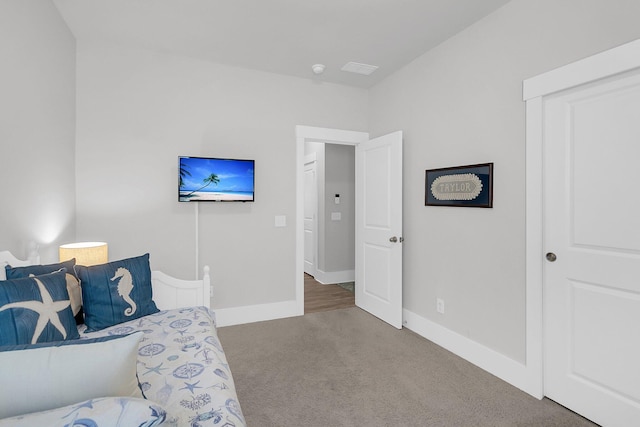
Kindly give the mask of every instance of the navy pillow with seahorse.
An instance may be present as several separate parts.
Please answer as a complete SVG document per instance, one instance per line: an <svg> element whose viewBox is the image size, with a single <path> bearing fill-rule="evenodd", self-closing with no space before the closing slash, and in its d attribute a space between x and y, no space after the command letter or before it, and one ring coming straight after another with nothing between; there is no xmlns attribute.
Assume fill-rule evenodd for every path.
<svg viewBox="0 0 640 427"><path fill-rule="evenodd" d="M149 253L138 257L125 259L94 266L83 266L77 265L75 268L80 280L87 332L92 332L114 325L155 313L159 311L152 299L151 273L149 262Z"/></svg>

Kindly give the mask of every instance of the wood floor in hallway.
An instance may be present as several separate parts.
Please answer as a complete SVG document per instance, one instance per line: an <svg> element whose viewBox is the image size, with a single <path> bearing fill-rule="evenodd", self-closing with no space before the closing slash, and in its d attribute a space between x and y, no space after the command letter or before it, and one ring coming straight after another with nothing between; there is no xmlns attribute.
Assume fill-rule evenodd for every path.
<svg viewBox="0 0 640 427"><path fill-rule="evenodd" d="M355 306L355 294L337 285L330 284L326 285L318 282L311 276L305 273L304 282L304 312L305 314L332 310L351 307Z"/></svg>

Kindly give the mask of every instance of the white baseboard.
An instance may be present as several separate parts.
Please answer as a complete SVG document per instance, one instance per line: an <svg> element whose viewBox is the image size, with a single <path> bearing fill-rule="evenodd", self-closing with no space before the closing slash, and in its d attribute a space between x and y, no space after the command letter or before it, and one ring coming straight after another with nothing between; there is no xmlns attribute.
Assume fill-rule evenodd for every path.
<svg viewBox="0 0 640 427"><path fill-rule="evenodd" d="M323 284L335 284L340 283L351 282L355 281L355 270L348 270L332 272L325 272L321 270L316 270L316 274L314 277L315 280Z"/></svg>
<svg viewBox="0 0 640 427"><path fill-rule="evenodd" d="M300 310L297 301L286 301L282 302L220 309L213 309L216 319L216 326L221 327L269 320L304 315Z"/></svg>
<svg viewBox="0 0 640 427"><path fill-rule="evenodd" d="M541 397L537 388L532 386L531 376L536 374L525 365L476 342L412 312L405 309L403 311L404 326L414 332L448 350L457 355L512 385L539 399Z"/></svg>

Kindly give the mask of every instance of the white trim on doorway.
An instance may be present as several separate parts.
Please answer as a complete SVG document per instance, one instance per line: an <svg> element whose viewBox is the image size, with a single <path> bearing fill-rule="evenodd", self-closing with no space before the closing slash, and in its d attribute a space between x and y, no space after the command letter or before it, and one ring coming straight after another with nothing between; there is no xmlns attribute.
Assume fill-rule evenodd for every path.
<svg viewBox="0 0 640 427"><path fill-rule="evenodd" d="M296 245L295 260L296 264L295 272L296 276L296 310L299 315L304 315L304 142L320 142L347 145L356 145L369 139L369 133L363 132L315 127L298 125L295 129L296 133Z"/></svg>

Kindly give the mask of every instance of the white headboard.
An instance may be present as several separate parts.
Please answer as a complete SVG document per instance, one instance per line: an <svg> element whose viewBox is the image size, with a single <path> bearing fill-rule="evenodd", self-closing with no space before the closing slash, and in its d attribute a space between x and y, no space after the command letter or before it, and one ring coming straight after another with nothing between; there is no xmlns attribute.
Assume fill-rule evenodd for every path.
<svg viewBox="0 0 640 427"><path fill-rule="evenodd" d="M162 310L177 308L199 306L203 306L210 308L211 289L210 284L209 267L205 266L203 270L203 280L183 280L172 277L160 271L152 271L152 279L153 299L159 309Z"/></svg>
<svg viewBox="0 0 640 427"><path fill-rule="evenodd" d="M203 278L200 280L184 280L175 278L160 271L152 271L151 274L153 294L153 299L157 306L161 310L197 306L204 306L210 309L211 287L211 282L209 272L210 268L206 265L203 269ZM30 261L19 260L8 251L0 251L0 280L6 280L5 267L8 264L14 267L26 266L30 265Z"/></svg>
<svg viewBox="0 0 640 427"><path fill-rule="evenodd" d="M10 265L13 267L27 266L31 264L29 261L19 260L8 251L0 251L0 280L6 280L5 267L6 265Z"/></svg>

